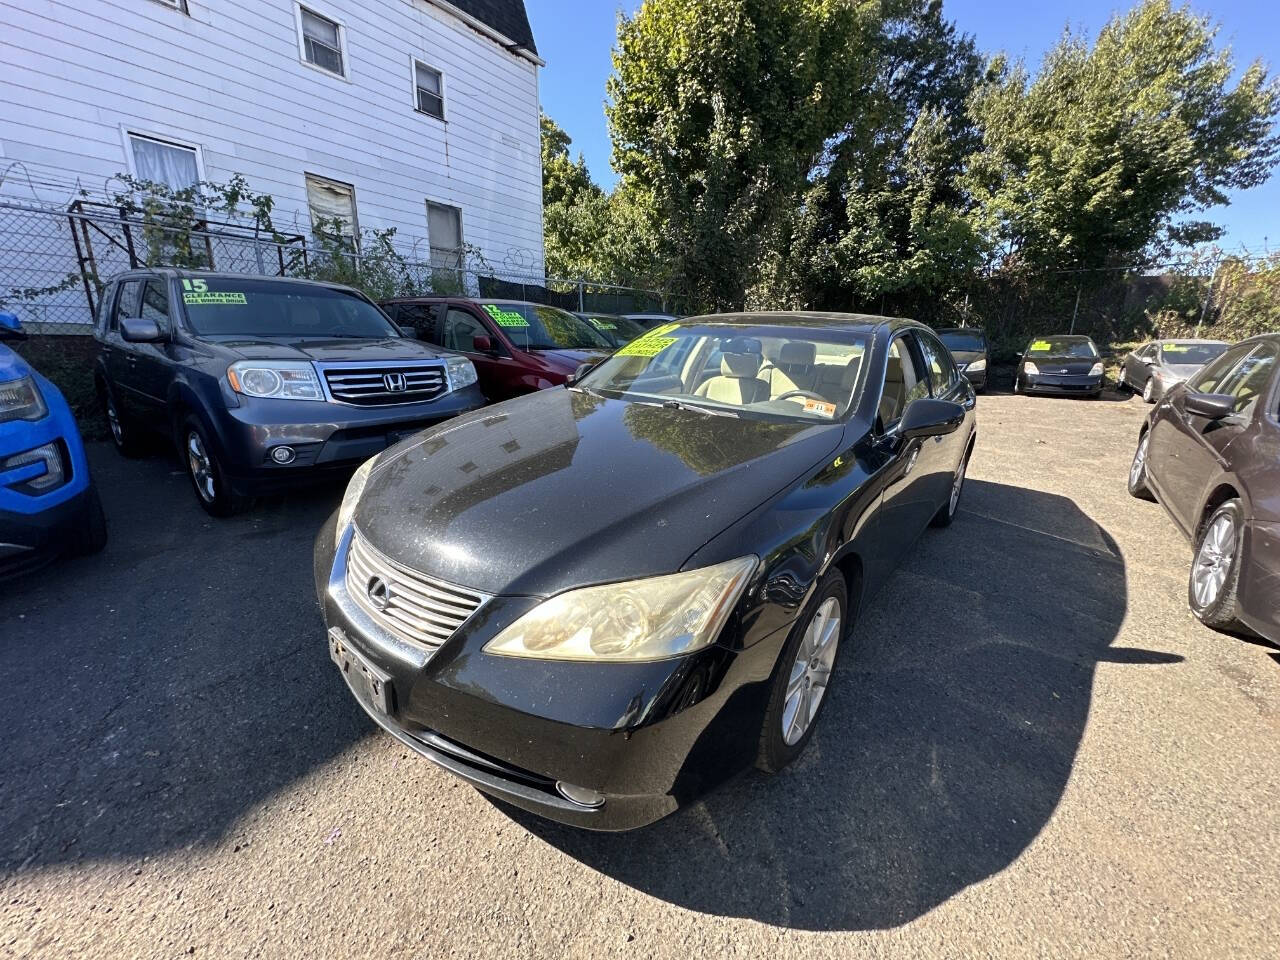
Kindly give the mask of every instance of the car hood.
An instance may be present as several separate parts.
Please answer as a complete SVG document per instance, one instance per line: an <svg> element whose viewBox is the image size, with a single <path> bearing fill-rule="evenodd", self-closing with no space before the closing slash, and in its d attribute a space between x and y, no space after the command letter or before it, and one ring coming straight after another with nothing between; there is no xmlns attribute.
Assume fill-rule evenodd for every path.
<svg viewBox="0 0 1280 960"><path fill-rule="evenodd" d="M986 355L984 351L964 351L950 350L955 361L959 364L968 364L978 360L983 359Z"/></svg>
<svg viewBox="0 0 1280 960"><path fill-rule="evenodd" d="M1025 357L1024 362L1030 361L1036 365L1042 374L1088 374L1094 365L1102 361L1100 357L1086 358L1067 356L1047 356L1038 355Z"/></svg>
<svg viewBox="0 0 1280 960"><path fill-rule="evenodd" d="M25 377L33 371L22 357L0 342L0 383Z"/></svg>
<svg viewBox="0 0 1280 960"><path fill-rule="evenodd" d="M202 339L235 353L245 359L258 360L373 361L399 361L438 358L441 352L417 340L393 337L373 339L357 339L310 337L284 337L206 336Z"/></svg>
<svg viewBox="0 0 1280 960"><path fill-rule="evenodd" d="M792 482L837 448L843 425L740 419L628 402L557 388L525 396L460 417L389 450L372 472L353 518L361 533L382 553L428 575L490 594L545 596L578 586L676 572L699 547Z"/></svg>
<svg viewBox="0 0 1280 960"><path fill-rule="evenodd" d="M540 358L550 366L568 373L572 373L584 362L597 362L609 356L610 350L602 348L584 348L582 349L542 349L528 351L532 355Z"/></svg>

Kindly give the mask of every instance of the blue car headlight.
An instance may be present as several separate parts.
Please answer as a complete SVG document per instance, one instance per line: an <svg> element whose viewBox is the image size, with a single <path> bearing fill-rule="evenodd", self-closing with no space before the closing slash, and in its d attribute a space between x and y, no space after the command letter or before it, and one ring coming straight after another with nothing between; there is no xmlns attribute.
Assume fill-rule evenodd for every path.
<svg viewBox="0 0 1280 960"><path fill-rule="evenodd" d="M29 376L0 383L0 423L16 420L39 421L48 415L48 409L33 378Z"/></svg>

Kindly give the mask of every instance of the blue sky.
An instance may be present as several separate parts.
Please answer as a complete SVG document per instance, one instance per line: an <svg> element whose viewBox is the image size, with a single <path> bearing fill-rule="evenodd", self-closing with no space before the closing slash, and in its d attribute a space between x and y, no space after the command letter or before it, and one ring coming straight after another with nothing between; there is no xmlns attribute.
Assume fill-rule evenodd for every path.
<svg viewBox="0 0 1280 960"><path fill-rule="evenodd" d="M540 54L548 63L541 72L540 87L542 106L574 139L573 149L584 154L595 180L609 187L616 179L609 166L610 147L603 107L618 8L633 9L639 4L630 0L525 0ZM1001 50L1034 66L1060 36L1069 16L1071 27L1094 35L1112 14L1130 7L1112 0L1078 0L1070 5L1048 4L1030 0L945 0L946 15L977 40L979 48L988 54ZM1274 72L1280 71L1280 0L1199 0L1191 5L1198 12L1212 17L1222 26L1218 41L1232 47L1238 67L1260 57ZM1235 194L1230 205L1210 211L1208 218L1228 228L1223 244L1262 253L1265 242L1271 251L1280 247L1280 173L1261 187Z"/></svg>

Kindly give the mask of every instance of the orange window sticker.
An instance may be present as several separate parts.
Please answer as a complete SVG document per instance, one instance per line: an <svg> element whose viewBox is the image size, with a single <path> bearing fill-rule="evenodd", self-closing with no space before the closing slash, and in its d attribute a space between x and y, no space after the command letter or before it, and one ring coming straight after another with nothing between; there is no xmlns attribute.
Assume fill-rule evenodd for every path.
<svg viewBox="0 0 1280 960"><path fill-rule="evenodd" d="M837 409L834 404L812 399L806 399L804 405L804 410L809 413L813 413L828 418L833 418Z"/></svg>

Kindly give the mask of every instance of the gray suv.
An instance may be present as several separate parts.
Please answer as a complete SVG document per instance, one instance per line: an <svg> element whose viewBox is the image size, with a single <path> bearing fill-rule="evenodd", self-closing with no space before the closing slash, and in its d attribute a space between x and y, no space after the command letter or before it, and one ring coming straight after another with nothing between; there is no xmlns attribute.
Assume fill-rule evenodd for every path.
<svg viewBox="0 0 1280 960"><path fill-rule="evenodd" d="M105 286L94 330L100 348L95 368L96 387L116 447L125 455L136 455L147 431L172 439L202 507L214 516L227 516L246 507L253 496L286 489L302 479L350 468L403 438L447 418L485 404L469 359L411 339L363 294L345 286L289 279L155 268L118 275Z"/></svg>

